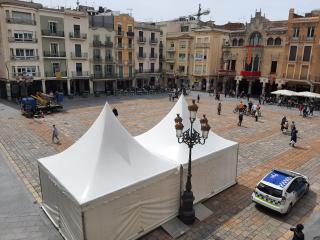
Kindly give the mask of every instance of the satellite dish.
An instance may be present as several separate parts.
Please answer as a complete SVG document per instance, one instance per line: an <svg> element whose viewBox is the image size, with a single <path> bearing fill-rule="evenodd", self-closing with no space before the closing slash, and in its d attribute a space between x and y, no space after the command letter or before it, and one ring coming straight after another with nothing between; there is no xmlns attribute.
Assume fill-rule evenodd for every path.
<svg viewBox="0 0 320 240"><path fill-rule="evenodd" d="M208 9L205 10L201 13L204 15L209 15L210 14L210 10Z"/></svg>

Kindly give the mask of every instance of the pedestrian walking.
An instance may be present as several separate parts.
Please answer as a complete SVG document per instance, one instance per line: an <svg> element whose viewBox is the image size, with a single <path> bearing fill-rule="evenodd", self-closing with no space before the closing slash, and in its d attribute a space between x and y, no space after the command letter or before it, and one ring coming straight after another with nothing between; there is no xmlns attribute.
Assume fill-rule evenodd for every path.
<svg viewBox="0 0 320 240"><path fill-rule="evenodd" d="M224 95L226 99L227 96L227 90L225 88Z"/></svg>
<svg viewBox="0 0 320 240"><path fill-rule="evenodd" d="M298 132L295 127L291 132L291 140L289 144L290 145L293 147L295 147L295 145L297 142L297 134Z"/></svg>
<svg viewBox="0 0 320 240"><path fill-rule="evenodd" d="M255 120L257 123L259 115L258 111L255 111Z"/></svg>
<svg viewBox="0 0 320 240"><path fill-rule="evenodd" d="M290 131L292 132L295 128L296 130L296 126L294 121L293 120L290 126Z"/></svg>
<svg viewBox="0 0 320 240"><path fill-rule="evenodd" d="M57 144L61 143L60 142L59 136L59 132L55 125L53 125L52 139L52 143L55 143L55 139L57 139Z"/></svg>
<svg viewBox="0 0 320 240"><path fill-rule="evenodd" d="M118 111L115 106L112 110L112 111L117 118L118 116Z"/></svg>
<svg viewBox="0 0 320 240"><path fill-rule="evenodd" d="M299 104L299 108L298 106L299 112L299 114L301 117L303 112L304 106L303 104Z"/></svg>
<svg viewBox="0 0 320 240"><path fill-rule="evenodd" d="M218 111L218 115L222 115L221 114L222 105L220 101L218 104L217 111Z"/></svg>
<svg viewBox="0 0 320 240"><path fill-rule="evenodd" d="M287 121L286 116L284 116L281 121L281 131L283 132L286 121Z"/></svg>
<svg viewBox="0 0 320 240"><path fill-rule="evenodd" d="M304 240L305 238L304 239L304 235L303 231L304 227L302 224L297 224L295 228L290 228L290 231L293 231L294 234L292 240Z"/></svg>
<svg viewBox="0 0 320 240"><path fill-rule="evenodd" d="M241 126L242 125L243 117L243 111L239 111L239 119L238 126Z"/></svg>
<svg viewBox="0 0 320 240"><path fill-rule="evenodd" d="M201 102L200 101L200 95L198 93L197 99L197 103Z"/></svg>

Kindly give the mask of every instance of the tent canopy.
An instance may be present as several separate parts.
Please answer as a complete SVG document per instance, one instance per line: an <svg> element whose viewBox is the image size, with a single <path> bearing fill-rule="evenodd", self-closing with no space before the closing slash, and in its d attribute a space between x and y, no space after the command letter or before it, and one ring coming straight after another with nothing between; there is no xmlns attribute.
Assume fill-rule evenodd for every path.
<svg viewBox="0 0 320 240"><path fill-rule="evenodd" d="M311 98L320 98L320 94L312 92L308 92L307 91L303 92L298 92L297 91L296 96L299 96Z"/></svg>
<svg viewBox="0 0 320 240"><path fill-rule="evenodd" d="M291 96L296 96L297 93L296 92L284 89L280 89L282 90L278 90L270 93L276 95Z"/></svg>
<svg viewBox="0 0 320 240"><path fill-rule="evenodd" d="M89 202L93 200L152 177L156 175L176 168L176 165L171 161L164 158L160 158L149 152L140 145L124 128L113 114L107 103L102 110L99 116L86 133L73 145L64 151L55 155L37 160L75 199L81 205Z"/></svg>
<svg viewBox="0 0 320 240"><path fill-rule="evenodd" d="M178 101L169 113L154 127L145 133L135 137L137 141L150 151L175 161L179 164L184 164L188 162L188 148L186 144L179 144L177 140L174 120L177 114L179 113L183 120L184 130L188 129L190 126L188 106L186 100L182 94ZM198 159L232 146L237 145L237 143L232 141L227 140L217 135L210 131L208 138L203 146L199 144L192 149L192 160ZM201 127L198 117L194 123L194 129L201 134ZM214 128L214 127L211 123L211 127Z"/></svg>

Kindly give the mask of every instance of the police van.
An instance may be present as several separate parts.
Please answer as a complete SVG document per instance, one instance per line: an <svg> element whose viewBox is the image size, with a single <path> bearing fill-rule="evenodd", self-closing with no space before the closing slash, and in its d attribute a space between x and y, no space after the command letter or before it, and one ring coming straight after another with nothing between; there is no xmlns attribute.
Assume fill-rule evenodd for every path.
<svg viewBox="0 0 320 240"><path fill-rule="evenodd" d="M258 184L255 189L252 195L252 201L258 204L266 207L283 214L289 213L294 204L303 196L308 192L309 188L309 181L307 177L295 172L290 171L286 170L273 170L265 176Z"/></svg>

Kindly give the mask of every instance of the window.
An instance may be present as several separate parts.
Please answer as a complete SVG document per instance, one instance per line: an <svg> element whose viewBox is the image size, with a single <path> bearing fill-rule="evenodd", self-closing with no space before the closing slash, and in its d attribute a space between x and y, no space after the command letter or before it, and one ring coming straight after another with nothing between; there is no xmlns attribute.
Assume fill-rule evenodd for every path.
<svg viewBox="0 0 320 240"><path fill-rule="evenodd" d="M25 56L24 51L24 49L16 49L16 56L19 57L24 57Z"/></svg>
<svg viewBox="0 0 320 240"><path fill-rule="evenodd" d="M298 38L299 36L299 27L294 27L293 30L293 35L291 35L295 38Z"/></svg>
<svg viewBox="0 0 320 240"><path fill-rule="evenodd" d="M311 27L308 27L307 37L309 38L313 38L314 36L315 27L313 26L309 26Z"/></svg>
<svg viewBox="0 0 320 240"><path fill-rule="evenodd" d="M155 55L155 51L154 50L156 49L152 48L151 49L151 56L154 57Z"/></svg>
<svg viewBox="0 0 320 240"><path fill-rule="evenodd" d="M153 32L151 32L151 40L155 40L155 33Z"/></svg>
<svg viewBox="0 0 320 240"><path fill-rule="evenodd" d="M170 47L173 48L174 48L174 43L170 43Z"/></svg>
<svg viewBox="0 0 320 240"><path fill-rule="evenodd" d="M15 40L18 41L31 41L32 39L33 33L31 32L15 32L14 35Z"/></svg>
<svg viewBox="0 0 320 240"><path fill-rule="evenodd" d="M31 13L21 12L16 11L12 11L12 18L22 20L20 21L24 21L31 22L32 21L32 17Z"/></svg>
<svg viewBox="0 0 320 240"><path fill-rule="evenodd" d="M139 57L143 57L143 47L139 47Z"/></svg>
<svg viewBox="0 0 320 240"><path fill-rule="evenodd" d="M195 58L196 61L202 61L204 56L203 57L203 53L197 52Z"/></svg>
<svg viewBox="0 0 320 240"><path fill-rule="evenodd" d="M132 25L128 26L128 32L132 32L133 31L133 27L131 26Z"/></svg>
<svg viewBox="0 0 320 240"><path fill-rule="evenodd" d="M231 60L231 65L229 70L231 70L235 71L236 64L236 60Z"/></svg>
<svg viewBox="0 0 320 240"><path fill-rule="evenodd" d="M76 63L76 72L78 73L82 73L82 63Z"/></svg>
<svg viewBox="0 0 320 240"><path fill-rule="evenodd" d="M80 25L74 25L74 32L75 36L80 36Z"/></svg>
<svg viewBox="0 0 320 240"><path fill-rule="evenodd" d="M100 49L93 49L93 53L94 59L100 59L101 57L101 53Z"/></svg>
<svg viewBox="0 0 320 240"><path fill-rule="evenodd" d="M128 59L131 63L133 59L132 55L132 52L129 52Z"/></svg>
<svg viewBox="0 0 320 240"><path fill-rule="evenodd" d="M259 66L260 60L258 55L257 54L254 58L253 65L253 69L251 70L255 72L259 71Z"/></svg>
<svg viewBox="0 0 320 240"><path fill-rule="evenodd" d="M36 76L36 66L19 66L18 65L17 69L16 73L17 72L19 76Z"/></svg>
<svg viewBox="0 0 320 240"><path fill-rule="evenodd" d="M34 49L25 49L25 53L26 57L34 57Z"/></svg>
<svg viewBox="0 0 320 240"><path fill-rule="evenodd" d="M179 48L181 49L185 49L186 47L186 41L180 41L179 44Z"/></svg>
<svg viewBox="0 0 320 240"><path fill-rule="evenodd" d="M254 32L250 37L250 45L254 46L261 45L262 37L260 33L258 32Z"/></svg>
<svg viewBox="0 0 320 240"><path fill-rule="evenodd" d="M303 61L309 62L310 60L311 55L311 51L312 47L310 46L305 46L304 49L303 57Z"/></svg>
<svg viewBox="0 0 320 240"><path fill-rule="evenodd" d="M296 60L297 46L291 46L290 48L289 61L295 61Z"/></svg>
<svg viewBox="0 0 320 240"><path fill-rule="evenodd" d="M111 42L111 40L110 36L106 36L106 42Z"/></svg>
<svg viewBox="0 0 320 240"><path fill-rule="evenodd" d="M81 44L75 44L75 56L77 57L81 57Z"/></svg>
<svg viewBox="0 0 320 240"><path fill-rule="evenodd" d="M181 26L181 32L189 32L189 26Z"/></svg>
<svg viewBox="0 0 320 240"><path fill-rule="evenodd" d="M52 63L52 67L53 73L60 72L60 63Z"/></svg>
<svg viewBox="0 0 320 240"><path fill-rule="evenodd" d="M268 46L273 45L274 45L274 41L273 38L268 38L267 40L267 44Z"/></svg>
<svg viewBox="0 0 320 240"><path fill-rule="evenodd" d="M281 198L282 196L282 190L279 190L267 185L263 184L264 183L259 183L258 187L257 188L261 191L265 193L274 197Z"/></svg>
<svg viewBox="0 0 320 240"><path fill-rule="evenodd" d="M185 53L179 53L179 60L181 61L185 61L186 55Z"/></svg>
<svg viewBox="0 0 320 240"><path fill-rule="evenodd" d="M93 40L94 42L98 42L99 40L99 35L93 35Z"/></svg>
<svg viewBox="0 0 320 240"><path fill-rule="evenodd" d="M271 68L270 73L273 73L271 74L276 73L277 69L277 61L272 61L271 64Z"/></svg>
<svg viewBox="0 0 320 240"><path fill-rule="evenodd" d="M175 66L171 64L170 66L170 70L172 70L173 72L174 67Z"/></svg>
<svg viewBox="0 0 320 240"><path fill-rule="evenodd" d="M143 38L143 31L139 31L139 38Z"/></svg>
<svg viewBox="0 0 320 240"><path fill-rule="evenodd" d="M202 65L195 65L195 73L200 74L202 71Z"/></svg>
<svg viewBox="0 0 320 240"><path fill-rule="evenodd" d="M206 71L206 65L203 65L203 72L205 75Z"/></svg>
<svg viewBox="0 0 320 240"><path fill-rule="evenodd" d="M178 68L179 73L184 73L185 71L185 66L179 66L179 70Z"/></svg>
<svg viewBox="0 0 320 240"><path fill-rule="evenodd" d="M108 75L112 75L113 73L113 66L111 65L106 65L105 67L105 71Z"/></svg>
<svg viewBox="0 0 320 240"><path fill-rule="evenodd" d="M56 43L50 43L50 50L52 54L58 54L59 50L58 44Z"/></svg>
<svg viewBox="0 0 320 240"><path fill-rule="evenodd" d="M241 46L245 45L244 44L244 40L243 39L239 39L238 45Z"/></svg>
<svg viewBox="0 0 320 240"><path fill-rule="evenodd" d="M55 22L49 22L49 29L50 33L57 33L57 23Z"/></svg>
<svg viewBox="0 0 320 240"><path fill-rule="evenodd" d="M143 73L143 63L139 63L139 73Z"/></svg>
<svg viewBox="0 0 320 240"><path fill-rule="evenodd" d="M105 53L105 55L106 59L110 59L111 61L112 57L112 53L111 49L107 49Z"/></svg>
<svg viewBox="0 0 320 240"><path fill-rule="evenodd" d="M151 63L150 65L150 69L152 73L155 71L155 63Z"/></svg>
<svg viewBox="0 0 320 240"><path fill-rule="evenodd" d="M237 39L233 39L232 42L232 46L237 46L238 44L238 40Z"/></svg>
<svg viewBox="0 0 320 240"><path fill-rule="evenodd" d="M274 44L278 46L281 45L282 41L281 38L277 37L275 40Z"/></svg>

